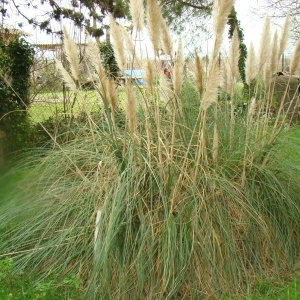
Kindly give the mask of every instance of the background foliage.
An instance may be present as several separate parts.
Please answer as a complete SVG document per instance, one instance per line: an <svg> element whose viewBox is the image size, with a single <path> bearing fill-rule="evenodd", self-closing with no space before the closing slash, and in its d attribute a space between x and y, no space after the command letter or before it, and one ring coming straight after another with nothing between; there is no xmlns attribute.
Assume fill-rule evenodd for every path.
<svg viewBox="0 0 300 300"><path fill-rule="evenodd" d="M238 35L240 43L239 47L240 51L239 63L238 64L240 75L242 80L245 87L247 86L246 79L245 69L247 54L247 48L244 42L244 34L239 21L237 17L237 14L235 8L233 7L229 16L228 15L228 20L227 24L229 25L229 30L228 35L229 39L233 39L232 38L235 28L237 28Z"/></svg>
<svg viewBox="0 0 300 300"><path fill-rule="evenodd" d="M6 151L12 151L26 146L28 140L29 122L26 109L30 101L29 95L30 79L30 69L33 63L34 53L33 47L21 37L15 36L7 42L0 40L0 94L0 129L6 133Z"/></svg>

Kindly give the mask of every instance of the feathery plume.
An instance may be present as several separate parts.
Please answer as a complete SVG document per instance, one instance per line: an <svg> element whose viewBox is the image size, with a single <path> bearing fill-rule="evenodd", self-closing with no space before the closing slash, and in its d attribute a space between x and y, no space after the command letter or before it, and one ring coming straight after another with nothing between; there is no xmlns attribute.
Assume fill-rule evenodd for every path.
<svg viewBox="0 0 300 300"><path fill-rule="evenodd" d="M144 78L147 83L147 87L151 90L153 89L154 73L155 73L154 66L153 62L152 62L148 59L147 59L144 64L145 65L144 70L145 68L145 78Z"/></svg>
<svg viewBox="0 0 300 300"><path fill-rule="evenodd" d="M270 86L272 79L272 75L270 69L270 64L269 64L265 66L263 73L263 79L265 88L268 89Z"/></svg>
<svg viewBox="0 0 300 300"><path fill-rule="evenodd" d="M132 59L135 57L135 46L130 35L127 30L123 27L120 27L123 37L123 38L125 42L126 48L130 55Z"/></svg>
<svg viewBox="0 0 300 300"><path fill-rule="evenodd" d="M115 55L118 66L121 70L123 70L126 62L125 55L123 49L123 39L122 32L119 25L117 24L115 20L111 14L109 14L109 17L110 31L112 39L111 40Z"/></svg>
<svg viewBox="0 0 300 300"><path fill-rule="evenodd" d="M216 62L213 66L208 78L207 83L206 90L204 94L202 99L200 108L205 111L209 108L212 104L217 102L218 89L219 79L219 72L218 67Z"/></svg>
<svg viewBox="0 0 300 300"><path fill-rule="evenodd" d="M252 42L251 41L250 45L246 61L246 81L249 86L254 78L255 78L257 70L256 63L256 57L254 47Z"/></svg>
<svg viewBox="0 0 300 300"><path fill-rule="evenodd" d="M256 98L253 97L250 104L247 117L248 119L248 123L251 123L252 120L256 109Z"/></svg>
<svg viewBox="0 0 300 300"><path fill-rule="evenodd" d="M221 81L222 86L225 92L230 95L233 95L235 90L236 83L236 79L233 74L232 71L231 66L229 61L224 61L222 64L221 69L220 76L222 76Z"/></svg>
<svg viewBox="0 0 300 300"><path fill-rule="evenodd" d="M289 35L289 30L290 20L289 16L286 16L285 20L281 34L279 42L278 58L278 60L284 51L285 50Z"/></svg>
<svg viewBox="0 0 300 300"><path fill-rule="evenodd" d="M144 23L144 9L143 0L130 0L129 6L131 15L132 17L133 25L138 32L142 31Z"/></svg>
<svg viewBox="0 0 300 300"><path fill-rule="evenodd" d="M300 38L296 43L295 48L292 55L290 65L290 71L292 75L296 73L296 72L300 67Z"/></svg>
<svg viewBox="0 0 300 300"><path fill-rule="evenodd" d="M63 27L64 41L64 51L67 59L70 65L71 74L75 81L77 81L79 78L79 53L77 45L75 43L70 37L65 27Z"/></svg>
<svg viewBox="0 0 300 300"><path fill-rule="evenodd" d="M158 3L157 0L147 0L147 24L149 35L149 37L152 43L154 51L154 53L158 53L157 52L160 47L160 42L161 22L162 17L161 15L161 11Z"/></svg>
<svg viewBox="0 0 300 300"><path fill-rule="evenodd" d="M168 107L168 109L173 109L173 108L169 106L172 104L170 100L173 98L174 98L174 93L171 86L170 82L167 79L164 73L162 72L160 72L159 81L160 85L160 91L162 92L163 96L162 102L163 100L165 104L169 104Z"/></svg>
<svg viewBox="0 0 300 300"><path fill-rule="evenodd" d="M203 91L203 77L204 71L203 73L203 68L200 57L199 56L197 52L195 50L195 64L194 75L194 79L195 85L200 95L202 95Z"/></svg>
<svg viewBox="0 0 300 300"><path fill-rule="evenodd" d="M232 83L230 79L229 80L230 74L229 76L230 70L230 66L228 60L223 60L222 62L220 75L221 77L221 86L224 91L229 94L231 94L232 90L231 83Z"/></svg>
<svg viewBox="0 0 300 300"><path fill-rule="evenodd" d="M104 78L106 77L105 71L102 65L99 47L98 46L90 37L87 42L86 52L88 60L87 59L88 63L97 74L99 77L100 81Z"/></svg>
<svg viewBox="0 0 300 300"><path fill-rule="evenodd" d="M212 54L211 63L210 69L214 63L215 60L217 59L220 48L222 41L224 31L226 22L227 22L227 18L230 13L230 12L235 1L233 0L224 0L220 1L214 1L213 14L214 29L215 37L214 46Z"/></svg>
<svg viewBox="0 0 300 300"><path fill-rule="evenodd" d="M239 65L238 67L240 55L240 51L239 47L240 45L237 28L235 28L231 41L230 45L229 54L229 60L225 70L227 71L227 75L226 77L228 81L226 84L227 88L227 92L231 95L233 94L237 79L239 75Z"/></svg>
<svg viewBox="0 0 300 300"><path fill-rule="evenodd" d="M77 91L77 87L75 82L74 81L74 80L63 66L61 62L62 61L56 60L55 59L55 63L57 68L61 74L62 76L62 78L66 85L70 90L71 91L76 93Z"/></svg>
<svg viewBox="0 0 300 300"><path fill-rule="evenodd" d="M266 17L265 19L263 31L261 38L260 45L259 62L258 67L258 71L261 72L266 64L268 63L268 61L270 50L270 21L269 17Z"/></svg>
<svg viewBox="0 0 300 300"><path fill-rule="evenodd" d="M240 44L237 28L235 28L232 38L230 46L230 53L229 60L232 78L235 80L239 75L239 67L238 67L240 55L240 48L239 50Z"/></svg>
<svg viewBox="0 0 300 300"><path fill-rule="evenodd" d="M100 63L101 63L100 54L99 48L95 42L89 37L87 41L86 51L87 59L88 57L88 61L96 70L95 66Z"/></svg>
<svg viewBox="0 0 300 300"><path fill-rule="evenodd" d="M266 88L270 87L272 80L273 74L276 72L278 64L278 38L277 31L275 31L272 44L271 50L271 54L269 55L269 59L265 65L264 70L264 83Z"/></svg>
<svg viewBox="0 0 300 300"><path fill-rule="evenodd" d="M177 55L176 60L174 66L172 80L173 78L173 84L175 93L179 94L181 90L183 79L183 63L184 65L183 56L183 46L181 37L180 36L178 43Z"/></svg>
<svg viewBox="0 0 300 300"><path fill-rule="evenodd" d="M128 127L130 132L133 133L136 131L136 100L131 84L127 83L126 84L125 89L127 102L126 113L127 120L128 124Z"/></svg>
<svg viewBox="0 0 300 300"><path fill-rule="evenodd" d="M90 37L87 42L86 52L87 58L87 66L89 71L90 71L93 82L96 89L100 94L102 99L106 105L109 97L107 93L106 88L107 82L106 84L107 77L106 73L101 61L101 57L99 48L96 42L92 41L92 40Z"/></svg>
<svg viewBox="0 0 300 300"><path fill-rule="evenodd" d="M161 18L161 34L162 46L164 53L170 56L172 56L173 49L172 44L173 46L172 42L168 26L167 25L167 24L163 18Z"/></svg>
<svg viewBox="0 0 300 300"><path fill-rule="evenodd" d="M214 2L213 12L214 30L215 33L223 33L225 24L226 24L228 15L229 15L233 6L235 1L233 0L218 0Z"/></svg>
<svg viewBox="0 0 300 300"><path fill-rule="evenodd" d="M272 77L272 74L276 73L278 66L278 51L279 53L278 44L278 36L277 29L274 34L272 46L271 52L270 63L270 74Z"/></svg>
<svg viewBox="0 0 300 300"><path fill-rule="evenodd" d="M117 96L115 82L113 78L109 77L106 81L106 87L108 99L110 105L113 111L115 111L117 108Z"/></svg>

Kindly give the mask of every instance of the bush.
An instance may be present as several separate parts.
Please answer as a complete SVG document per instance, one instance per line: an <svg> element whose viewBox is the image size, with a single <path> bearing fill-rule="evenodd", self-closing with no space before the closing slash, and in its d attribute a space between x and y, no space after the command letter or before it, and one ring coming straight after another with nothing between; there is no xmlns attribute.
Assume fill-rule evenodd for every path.
<svg viewBox="0 0 300 300"><path fill-rule="evenodd" d="M103 64L104 67L106 71L111 77L116 78L119 76L120 69L119 68L116 61L114 51L112 46L110 42L102 42L99 44L100 54L101 52L101 57Z"/></svg>
<svg viewBox="0 0 300 300"><path fill-rule="evenodd" d="M34 50L22 37L14 37L7 43L0 39L0 66L1 70L0 83L0 129L6 133L6 147L5 152L8 153L27 146L29 130L30 126L27 114L27 108L30 100L29 96L30 78L30 68L33 63Z"/></svg>

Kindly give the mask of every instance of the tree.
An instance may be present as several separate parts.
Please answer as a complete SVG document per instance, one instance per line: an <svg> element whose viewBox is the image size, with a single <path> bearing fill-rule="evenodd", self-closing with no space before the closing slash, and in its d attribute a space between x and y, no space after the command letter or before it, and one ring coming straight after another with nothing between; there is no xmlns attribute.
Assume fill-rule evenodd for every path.
<svg viewBox="0 0 300 300"><path fill-rule="evenodd" d="M161 0L160 2L161 4L163 15L171 29L185 37L185 45L189 45L191 49L198 48L205 43L203 39L207 40L209 32L207 28L207 19L211 14L212 9L214 0ZM206 34L199 35L201 31Z"/></svg>
<svg viewBox="0 0 300 300"><path fill-rule="evenodd" d="M129 15L128 1L122 0L43 0L28 0L24 1L20 0L12 0L12 4L19 14L25 18L29 23L49 33L53 33L52 20L60 22L63 19L71 19L75 25L88 31L92 35L98 37L104 34L104 26L103 21L106 15L110 13L116 18L122 18ZM49 7L49 12L38 18L40 6ZM26 12L30 9L31 10L35 9L37 13L35 18L29 17Z"/></svg>
<svg viewBox="0 0 300 300"><path fill-rule="evenodd" d="M105 69L108 74L113 78L117 78L118 75L120 71L115 57L114 52L112 45L109 41L107 41L105 42L99 43L99 48L101 55L102 62Z"/></svg>
<svg viewBox="0 0 300 300"><path fill-rule="evenodd" d="M3 26L3 22L5 15L6 17L7 12L6 5L8 4L7 0L0 0L0 6L1 4L0 11L0 15L2 15L2 24Z"/></svg>
<svg viewBox="0 0 300 300"><path fill-rule="evenodd" d="M299 0L266 0L266 4L263 8L268 11L268 14L273 13L269 16L280 18L284 18L288 14L291 18L291 38L295 40L296 40L300 39L300 4Z"/></svg>
<svg viewBox="0 0 300 300"><path fill-rule="evenodd" d="M51 20L59 21L63 18L67 18L73 20L74 24L80 27L84 27L89 33L95 36L99 36L103 35L103 20L109 12L116 18L120 18L129 17L129 0L43 0L11 0L13 6L18 12L22 16L31 24L40 28L48 33L52 33ZM209 0L161 0L160 3L163 9L164 17L166 17L170 25L171 23L176 30L181 30L185 27L182 21L186 21L196 17L209 15L212 9L213 1ZM40 5L47 6L51 9L48 14L39 19L37 16ZM27 15L28 9L37 9L36 17L32 18ZM3 4L0 13L7 16L7 10L5 7L6 0L0 0Z"/></svg>
<svg viewBox="0 0 300 300"><path fill-rule="evenodd" d="M11 5L28 23L43 30L48 33L57 33L61 34L61 30L60 26L54 25L55 21L60 22L64 19L71 19L76 26L84 29L93 36L98 37L102 36L106 28L104 20L109 12L116 18L130 18L129 9L129 0L11 0ZM199 29L206 29L204 17L209 16L212 10L213 0L156 0L160 2L164 15L172 29L190 38L195 45L199 47L200 41L195 39L195 35L199 36ZM0 0L3 3L0 15L2 11L2 16L7 16L9 12L7 12L7 0ZM35 17L29 17L28 11L32 15ZM190 44L187 38L185 44Z"/></svg>
<svg viewBox="0 0 300 300"><path fill-rule="evenodd" d="M230 15L228 16L228 20L227 24L229 25L229 31L228 36L231 40L235 29L237 29L239 39L240 43L239 48L240 50L239 65L238 65L241 78L243 82L245 87L247 87L245 69L246 60L247 56L247 48L244 42L244 36L242 28L241 28L239 20L237 18L237 14L235 9L233 5Z"/></svg>
<svg viewBox="0 0 300 300"><path fill-rule="evenodd" d="M178 27L178 20L182 20L182 16L186 17L192 17L202 15L210 15L211 11L212 11L213 1L205 0L185 0L187 1L179 0L161 0L160 2L163 9L163 14L167 19L169 23L174 25ZM186 21L190 20L187 18Z"/></svg>

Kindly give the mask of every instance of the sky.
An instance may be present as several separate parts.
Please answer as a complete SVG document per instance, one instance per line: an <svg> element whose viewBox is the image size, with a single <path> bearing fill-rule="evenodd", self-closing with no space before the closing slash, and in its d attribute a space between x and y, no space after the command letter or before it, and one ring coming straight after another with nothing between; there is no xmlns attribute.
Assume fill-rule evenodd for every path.
<svg viewBox="0 0 300 300"><path fill-rule="evenodd" d="M255 44L260 43L260 39L263 26L265 18L260 15L263 15L262 10L263 7L266 1L262 0L236 0L235 4L235 8L237 12L237 17L240 21L241 27L243 29L245 42L246 45L250 45L251 40L255 46ZM257 13L260 12L260 14Z"/></svg>
<svg viewBox="0 0 300 300"><path fill-rule="evenodd" d="M260 32L263 25L263 18L258 17L254 12L258 10L260 8L261 4L262 1L250 0L236 0L235 4L235 8L237 12L237 17L240 21L241 24L241 28L243 29L246 45L250 43L250 41L256 42L257 41L258 43L258 36L260 36L259 32Z"/></svg>
<svg viewBox="0 0 300 300"><path fill-rule="evenodd" d="M235 0L235 7L237 12L237 16L240 21L241 27L244 33L244 41L247 46L249 45L251 41L253 42L255 47L259 47L261 33L264 21L264 18L258 15L257 12L261 10L265 0ZM22 22L25 25L22 27L23 31L24 31L30 34L27 39L30 42L34 44L51 43L58 43L59 39L54 37L51 35L47 35L39 30L37 29L33 30L31 26L26 24L26 21L22 20L22 18L17 16L12 16L8 19L4 21L14 27L18 27L18 23ZM46 6L40 5L39 9L42 15L45 12ZM25 13L30 14L30 9Z"/></svg>

